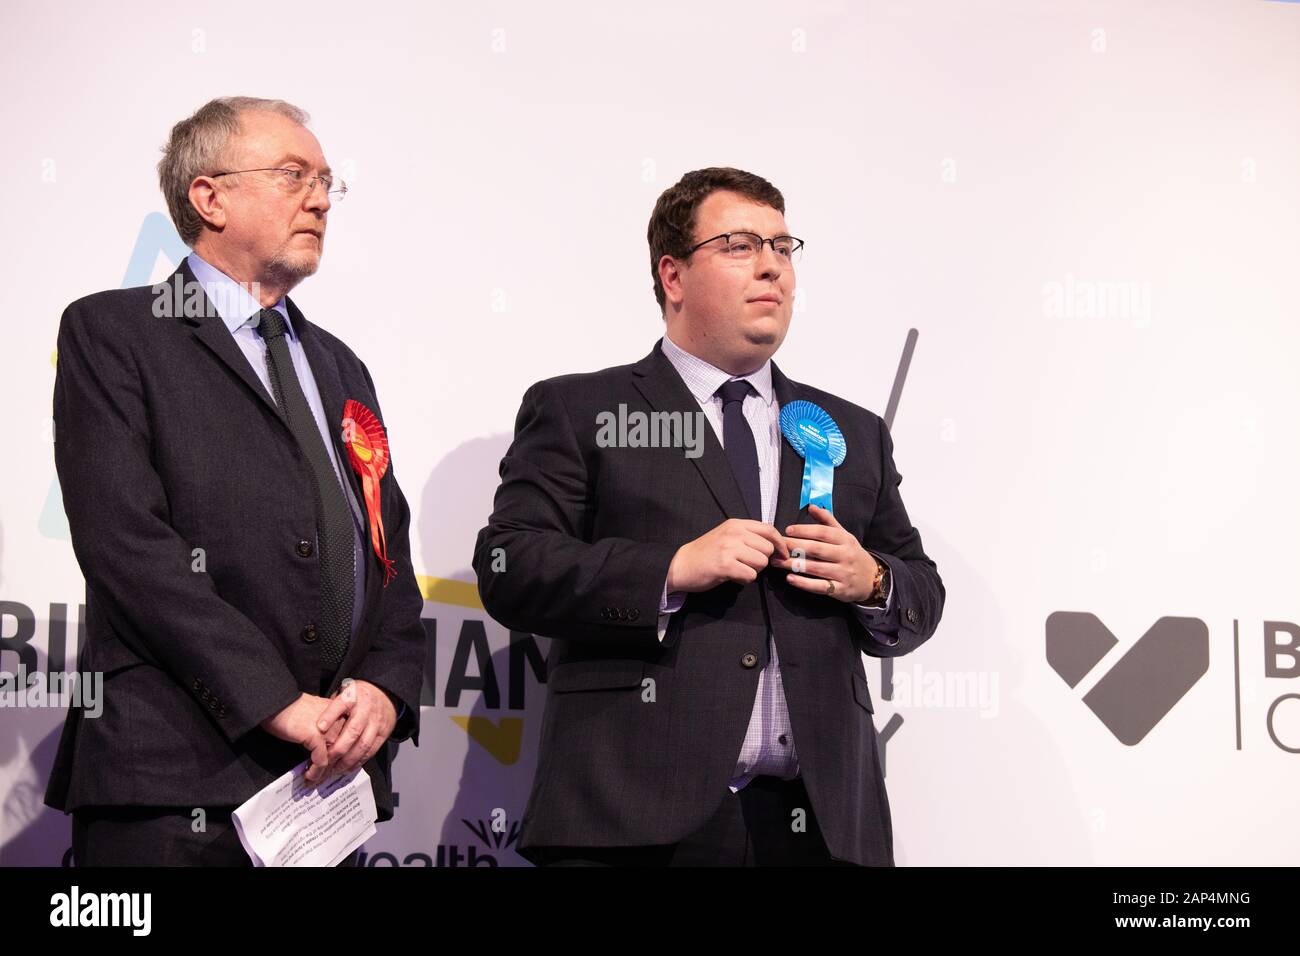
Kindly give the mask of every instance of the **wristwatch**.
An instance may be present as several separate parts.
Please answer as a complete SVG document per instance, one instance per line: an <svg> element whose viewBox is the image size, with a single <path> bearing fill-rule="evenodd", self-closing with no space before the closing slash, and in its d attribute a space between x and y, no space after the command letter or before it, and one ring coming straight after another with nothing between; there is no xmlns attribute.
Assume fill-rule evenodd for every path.
<svg viewBox="0 0 1300 956"><path fill-rule="evenodd" d="M868 596L867 602L879 601L883 603L886 597L889 578L889 568L881 561L876 558L877 564L877 571L872 590Z"/></svg>

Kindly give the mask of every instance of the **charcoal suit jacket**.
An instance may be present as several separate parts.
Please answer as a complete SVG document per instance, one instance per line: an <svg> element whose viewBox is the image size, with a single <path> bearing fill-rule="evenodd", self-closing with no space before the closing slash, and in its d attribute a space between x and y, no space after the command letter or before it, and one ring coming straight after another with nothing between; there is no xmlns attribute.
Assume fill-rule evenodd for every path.
<svg viewBox="0 0 1300 956"><path fill-rule="evenodd" d="M703 826L724 799L749 722L772 630L802 776L828 848L835 858L870 865L893 865L892 829L869 688L860 654L892 658L914 651L934 633L941 617L945 589L902 503L890 434L880 417L832 394L792 381L773 364L774 391L781 406L800 399L817 403L835 419L847 439L847 457L834 473L833 506L837 520L887 565L893 579L890 609L899 639L890 645L869 634L850 605L788 585L785 571L769 567L750 585L730 583L689 595L660 642L657 619L669 564L678 548L730 518L748 517L743 497L714 430L705 423L703 454L692 459L679 447L603 447L596 424L601 413L699 412L699 405L658 344L637 363L537 382L524 395L490 519L478 536L474 560L480 594L488 614L506 627L552 638L538 765L521 827L520 853L536 862L539 848L672 844ZM775 526L798 523L803 459L783 440Z"/></svg>
<svg viewBox="0 0 1300 956"><path fill-rule="evenodd" d="M65 811L91 806L209 807L238 805L308 756L301 746L278 739L258 726L306 692L328 697L346 676L371 682L387 692L402 715L392 737L365 766L373 784L380 821L392 817L391 764L400 739L417 741L425 636L420 621L422 601L408 554L410 511L390 466L379 483L382 520L397 575L387 586L366 527L364 604L361 622L340 667L325 668L315 626L322 605L312 470L278 408L210 302L195 315L156 316L153 286L94 293L69 305L61 320L54 397L55 459L73 546L86 582L86 630L78 669L104 674L102 715L93 718L74 706L67 714L44 801ZM383 419L369 370L341 340L314 326L289 299L287 307L314 374L339 455L358 502L365 500L341 436L344 403L355 398ZM168 281L190 291L196 280L186 260Z"/></svg>

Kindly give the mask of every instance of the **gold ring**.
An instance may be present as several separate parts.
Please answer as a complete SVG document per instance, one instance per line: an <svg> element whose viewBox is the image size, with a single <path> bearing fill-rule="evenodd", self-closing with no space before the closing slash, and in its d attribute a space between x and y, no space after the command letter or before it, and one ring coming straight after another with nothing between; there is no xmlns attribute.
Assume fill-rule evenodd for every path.
<svg viewBox="0 0 1300 956"><path fill-rule="evenodd" d="M827 592L826 593L828 597L834 594L835 586L835 582L828 580L827 582L828 586Z"/></svg>

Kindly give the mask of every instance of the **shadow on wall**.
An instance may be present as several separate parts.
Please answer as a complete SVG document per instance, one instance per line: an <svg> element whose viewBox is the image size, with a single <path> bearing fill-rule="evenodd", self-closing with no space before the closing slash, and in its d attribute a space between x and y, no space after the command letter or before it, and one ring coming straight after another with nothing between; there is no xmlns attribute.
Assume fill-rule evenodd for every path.
<svg viewBox="0 0 1300 956"><path fill-rule="evenodd" d="M468 644L461 640L477 620L493 625L480 605L467 610L460 634L439 630L438 675L425 675L437 703L423 713L423 721L447 719L461 725L451 733L469 735L452 804L437 830L436 841L448 853L460 853L458 865L471 865L470 847L476 855L490 855L501 865L527 865L515 852L519 825L533 775L545 693L531 669L536 663L543 672L549 641L535 639L540 661L526 662L512 674L510 646L490 654L486 642L486 632L470 631ZM499 481L499 467L513 436L503 433L467 442L451 452L436 467L426 483L420 509L419 530L425 573L430 577L475 583L471 562L478 533L488 520ZM469 668L490 691L476 694L470 715L446 713L460 706L459 694L447 699L443 677L451 670L461 670L451 656L458 645L475 658ZM511 692L525 694L523 709L511 709ZM456 771L433 760L433 765L449 776ZM429 737L435 741L447 731L441 727ZM416 786L437 786L416 776Z"/></svg>
<svg viewBox="0 0 1300 956"><path fill-rule="evenodd" d="M485 526L492 510L493 498L499 482L499 465L509 447L511 435L502 433L483 438L470 440L447 454L428 477L419 505L418 534L423 561L422 573L429 576L471 582L475 580L471 564L475 540L480 529Z"/></svg>

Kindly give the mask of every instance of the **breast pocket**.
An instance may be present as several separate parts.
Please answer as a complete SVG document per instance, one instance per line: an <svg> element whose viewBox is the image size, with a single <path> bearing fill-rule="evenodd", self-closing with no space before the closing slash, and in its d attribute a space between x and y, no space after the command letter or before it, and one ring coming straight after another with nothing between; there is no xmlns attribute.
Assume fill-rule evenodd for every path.
<svg viewBox="0 0 1300 956"><path fill-rule="evenodd" d="M834 516L844 528L861 540L864 537L874 515L878 496L878 487L836 480L832 492L832 502Z"/></svg>

